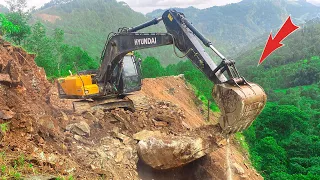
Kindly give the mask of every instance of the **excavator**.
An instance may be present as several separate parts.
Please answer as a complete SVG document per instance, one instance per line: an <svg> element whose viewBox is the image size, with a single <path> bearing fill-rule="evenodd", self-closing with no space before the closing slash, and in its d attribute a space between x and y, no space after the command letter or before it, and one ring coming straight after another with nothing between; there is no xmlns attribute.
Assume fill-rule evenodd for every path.
<svg viewBox="0 0 320 180"><path fill-rule="evenodd" d="M162 17L157 18L132 28L120 28L117 33L110 33L101 56L101 64L98 70L90 70L78 72L74 75L58 79L58 89L60 98L69 99L79 99L73 103L75 109L101 108L102 107L107 109L118 108L122 108L135 109L137 105L135 104L136 98L131 98L130 94L140 90L142 85L141 76L141 60L135 57L132 52L137 50L168 45L173 45L174 52L178 56L176 48L182 53L210 80L214 83L212 95L221 112L219 123L222 129L225 134L232 134L247 129L262 111L266 103L267 96L264 91L259 85L247 81L239 73L235 66L235 61L224 57L213 45L209 40L204 37L186 18L184 14L173 9L169 9L162 14ZM168 33L147 33L137 32L140 30L159 23L161 20L164 24ZM200 41L211 50L222 59L220 65L215 64L201 44Z"/></svg>

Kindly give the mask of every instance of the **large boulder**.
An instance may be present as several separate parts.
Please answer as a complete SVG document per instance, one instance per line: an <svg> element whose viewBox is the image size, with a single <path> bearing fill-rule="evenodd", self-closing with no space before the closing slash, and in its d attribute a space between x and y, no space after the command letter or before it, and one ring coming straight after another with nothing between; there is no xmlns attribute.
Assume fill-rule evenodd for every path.
<svg viewBox="0 0 320 180"><path fill-rule="evenodd" d="M206 155L205 150L206 149L204 141L200 138L195 138L182 136L176 137L178 136L167 136L161 135L163 136L158 136L150 137L147 139L143 140L138 143L138 154L140 158L148 165L156 169L169 169L179 167L189 163L202 157Z"/></svg>

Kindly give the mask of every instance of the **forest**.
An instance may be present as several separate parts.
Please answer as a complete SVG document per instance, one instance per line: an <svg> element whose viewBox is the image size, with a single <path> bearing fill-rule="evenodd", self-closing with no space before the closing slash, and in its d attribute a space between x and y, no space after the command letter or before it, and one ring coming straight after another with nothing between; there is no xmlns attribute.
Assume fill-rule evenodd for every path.
<svg viewBox="0 0 320 180"><path fill-rule="evenodd" d="M286 46L267 59L265 64L258 67L256 65L263 47L257 47L243 53L236 58L240 73L250 81L260 84L266 91L268 95L268 102L264 110L251 127L247 131L243 132L253 166L267 179L320 179L320 80L320 50L319 45L320 21L312 20L291 38L285 41ZM49 79L54 79L58 77L69 75L69 69L73 72L80 70L95 69L99 67L99 62L80 47L65 44L65 35L63 30L56 28L50 34L45 25L38 21L30 24L31 13L19 9L11 9L8 13L0 15L0 27L1 35L7 40L26 49L29 53L36 53L36 62L39 66L44 68ZM212 103L211 91L213 84L188 60L164 67L156 57L142 55L136 51L136 55L142 58L142 72L144 78L148 78L184 74L186 79L193 87L198 98L206 105L209 99ZM211 103L210 110L219 111L215 104Z"/></svg>

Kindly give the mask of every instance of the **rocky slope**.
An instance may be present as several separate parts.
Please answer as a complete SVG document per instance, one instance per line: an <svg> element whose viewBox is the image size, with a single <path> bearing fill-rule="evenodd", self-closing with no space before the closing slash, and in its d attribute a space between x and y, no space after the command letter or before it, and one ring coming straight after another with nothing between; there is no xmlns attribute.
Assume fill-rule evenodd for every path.
<svg viewBox="0 0 320 180"><path fill-rule="evenodd" d="M0 41L0 125L6 124L7 129L2 127L0 138L0 162L2 170L0 174L0 178L12 178L18 176L25 179L32 178L49 179L53 177L72 176L76 179L226 179L226 143L220 133L220 128L215 125L217 114L210 114L210 120L206 122L205 112L200 105L195 104L196 99L190 87L185 81L183 76L144 80L142 91L137 93L140 97L144 96L149 108L134 112L118 109L105 112L101 110L91 110L81 113L74 113L72 109L72 102L59 99L54 85L47 81L44 71L35 65L34 56L17 47L13 47L8 42ZM263 179L249 164L246 155L240 152L237 143L232 141L230 158L234 179ZM145 148L154 140L163 144L158 152L167 153L166 157L156 152L158 148ZM148 160L150 153L154 157ZM159 148L159 143L154 144Z"/></svg>

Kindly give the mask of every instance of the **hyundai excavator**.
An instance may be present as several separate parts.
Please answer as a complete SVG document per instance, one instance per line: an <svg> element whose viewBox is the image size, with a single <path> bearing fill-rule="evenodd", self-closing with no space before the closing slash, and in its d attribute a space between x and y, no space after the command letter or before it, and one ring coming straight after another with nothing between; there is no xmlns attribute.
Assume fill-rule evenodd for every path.
<svg viewBox="0 0 320 180"><path fill-rule="evenodd" d="M240 75L235 66L235 61L226 58L215 48L211 42L207 39L188 21L183 13L171 9L164 12L162 16L132 28L120 28L117 33L113 33L109 35L101 57L101 64L99 69L95 71L85 71L63 78L58 79L58 88L60 98L71 99L81 99L74 102L74 108L99 108L103 107L108 109L120 107L124 108L133 109L137 108L135 103L136 99L130 97L130 93L140 90L142 86L140 60L133 55L132 52L140 49L153 48L166 45L173 45L175 54L177 48L187 58L214 83L212 95L221 112L219 123L222 129L225 134L232 134L248 128L261 112L265 105L267 97L263 89L257 84L246 81L246 79ZM140 30L159 23L162 20L168 33L147 33L137 32ZM216 65L201 45L200 41L217 55L221 58L221 63Z"/></svg>

